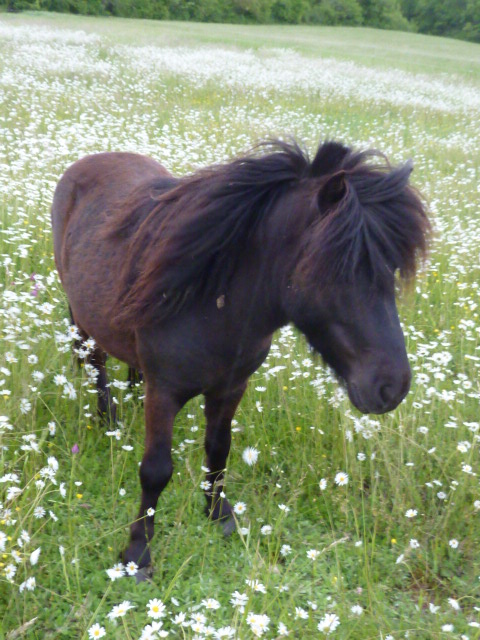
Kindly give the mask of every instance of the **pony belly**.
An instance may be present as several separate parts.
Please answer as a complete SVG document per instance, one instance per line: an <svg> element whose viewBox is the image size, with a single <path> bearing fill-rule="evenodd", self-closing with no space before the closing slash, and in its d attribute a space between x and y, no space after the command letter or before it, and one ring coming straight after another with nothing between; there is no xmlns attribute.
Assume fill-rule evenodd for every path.
<svg viewBox="0 0 480 640"><path fill-rule="evenodd" d="M110 355L125 362L132 368L138 368L138 360L136 350L135 332L127 329L119 329L114 326L113 319L115 277L120 269L121 253L103 245L103 250L96 242L97 231L93 233L78 233L75 242L71 239L65 255L69 258L63 261L61 279L66 292L74 321L83 335L93 338L100 348Z"/></svg>
<svg viewBox="0 0 480 640"><path fill-rule="evenodd" d="M100 348L108 354L126 363L131 367L137 369L139 368L136 346L135 331L116 330L111 323L110 307L103 300L100 292L82 292L76 291L70 295L68 286L64 286L68 296L74 322L83 336L92 337Z"/></svg>

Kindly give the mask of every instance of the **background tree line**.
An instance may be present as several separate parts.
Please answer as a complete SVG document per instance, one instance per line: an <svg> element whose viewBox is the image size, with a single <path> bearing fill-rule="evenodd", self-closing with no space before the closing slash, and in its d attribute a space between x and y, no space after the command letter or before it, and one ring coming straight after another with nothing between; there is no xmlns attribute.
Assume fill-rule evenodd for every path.
<svg viewBox="0 0 480 640"><path fill-rule="evenodd" d="M360 25L380 28L418 31L422 33L454 37L480 42L480 0L0 0L0 4L11 11L32 10L43 10L93 15L109 15L140 18L243 23L271 23L345 25L351 26Z"/></svg>

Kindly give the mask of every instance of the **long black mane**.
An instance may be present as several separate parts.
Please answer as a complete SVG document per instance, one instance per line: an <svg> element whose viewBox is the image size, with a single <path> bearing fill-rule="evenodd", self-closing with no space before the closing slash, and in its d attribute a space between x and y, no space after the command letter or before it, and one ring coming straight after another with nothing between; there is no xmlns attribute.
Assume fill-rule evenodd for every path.
<svg viewBox="0 0 480 640"><path fill-rule="evenodd" d="M173 316L183 307L205 295L222 293L245 252L248 243L265 221L281 209L282 200L293 188L309 210L309 227L301 242L296 273L298 280L306 283L315 281L320 285L341 280L354 280L360 262L368 260L376 280L381 281L397 268L406 278L415 272L417 254L425 252L428 223L422 203L417 193L408 183L411 164L392 169L384 159L381 164L372 165L370 159L380 155L373 152L358 153L338 143L326 142L320 146L313 160L295 143L275 141L262 145L249 154L231 162L212 166L180 179L145 188L123 204L123 212L112 222L111 233L129 236L129 250L120 278L117 300L116 321L119 325L146 324Z"/></svg>

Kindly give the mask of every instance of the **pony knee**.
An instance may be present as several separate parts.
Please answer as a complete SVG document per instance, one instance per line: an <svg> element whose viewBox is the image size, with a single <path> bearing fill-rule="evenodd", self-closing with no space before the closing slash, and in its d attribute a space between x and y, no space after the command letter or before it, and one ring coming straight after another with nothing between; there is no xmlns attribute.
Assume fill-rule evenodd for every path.
<svg viewBox="0 0 480 640"><path fill-rule="evenodd" d="M173 473L173 465L170 454L162 454L157 456L145 455L142 461L139 472L142 489L148 493L152 492L156 493L160 493L168 483Z"/></svg>

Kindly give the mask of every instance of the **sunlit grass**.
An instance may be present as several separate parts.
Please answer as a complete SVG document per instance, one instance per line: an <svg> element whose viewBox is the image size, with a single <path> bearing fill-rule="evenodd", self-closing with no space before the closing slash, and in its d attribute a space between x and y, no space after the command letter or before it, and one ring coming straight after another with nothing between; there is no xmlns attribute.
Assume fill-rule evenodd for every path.
<svg viewBox="0 0 480 640"><path fill-rule="evenodd" d="M324 637L326 615L337 615L340 623L329 635L339 638L479 638L479 497L480 237L478 181L480 165L478 45L412 35L343 29L231 27L93 19L49 15L0 17L0 124L3 144L0 148L0 330L0 613L0 630L6 638L88 638L97 622L110 638L147 638L148 601L160 597L168 607L161 626L174 638L282 636L285 628L296 638ZM255 373L237 414L225 489L231 502L246 504L238 518L239 532L227 540L203 515L202 473L204 425L201 398L191 402L178 417L174 437L175 475L160 499L152 548L155 565L153 583L137 585L126 576L112 582L105 571L118 563L139 498L138 466L143 450L143 408L135 393L114 388L120 422L118 435L96 420L94 387L71 356L66 299L55 274L48 212L55 184L66 167L81 155L111 149L151 154L177 174L230 157L271 135L294 135L313 151L320 139L334 138L359 147L379 147L394 162L414 158L414 180L430 202L437 232L431 257L412 290L401 293L400 310L415 380L407 400L392 414L373 419L360 418L321 363L290 327L279 333L267 362ZM111 380L126 380L126 366L110 361ZM113 621L107 615L124 600L135 606ZM241 456L247 446L258 451L258 461L250 467ZM349 475L347 484L334 483L338 473ZM388 54L380 55L377 48L388 39Z"/></svg>

